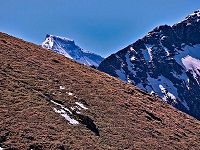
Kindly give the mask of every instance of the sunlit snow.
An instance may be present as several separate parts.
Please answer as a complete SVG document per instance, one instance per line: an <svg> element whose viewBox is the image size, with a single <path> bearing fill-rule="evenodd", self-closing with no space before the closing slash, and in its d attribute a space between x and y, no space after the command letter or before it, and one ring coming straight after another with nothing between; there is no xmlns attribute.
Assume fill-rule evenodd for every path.
<svg viewBox="0 0 200 150"><path fill-rule="evenodd" d="M173 103L176 103L178 99L186 109L190 109L189 108L186 102L185 101L181 101L179 97L178 96L177 88L174 85L171 81L163 76L159 76L157 79L153 78L148 75L147 79L149 84L144 87L142 83L137 84L137 88L138 87L148 92L149 93L154 94L154 92L160 96L164 101L168 101L167 100L169 97L172 101L173 99Z"/></svg>
<svg viewBox="0 0 200 150"><path fill-rule="evenodd" d="M165 51L168 57L170 54L168 50L165 46L162 45L162 42L161 45Z"/></svg>
<svg viewBox="0 0 200 150"><path fill-rule="evenodd" d="M64 86L60 86L60 89L63 90L66 88Z"/></svg>
<svg viewBox="0 0 200 150"><path fill-rule="evenodd" d="M191 71L193 75L193 76L196 80L199 85L199 79L200 81L199 77L200 79L200 60L198 59L196 59L190 56L186 56L185 58L182 58L182 62L185 67L187 71Z"/></svg>
<svg viewBox="0 0 200 150"><path fill-rule="evenodd" d="M86 51L85 51L78 46L76 45L74 41L67 38L62 37L58 36L51 35L47 35L45 40L42 44L42 47L45 48L50 49L58 53L76 61L82 64L90 66L95 66L97 67L103 59L102 57L93 53Z"/></svg>
<svg viewBox="0 0 200 150"><path fill-rule="evenodd" d="M130 47L130 50L133 51L135 49L132 47Z"/></svg>
<svg viewBox="0 0 200 150"><path fill-rule="evenodd" d="M179 51L177 55L174 56L176 57L174 57L177 63L180 64L184 69L185 67L182 62L182 58L185 58L186 56L190 56L195 59L199 59L200 61L200 44L196 44L198 45L191 46L185 45L186 46L182 48L183 50L184 51Z"/></svg>
<svg viewBox="0 0 200 150"><path fill-rule="evenodd" d="M67 111L71 114L73 113L67 108L60 104L55 102L56 101L51 100L52 103L56 105L61 107L63 110Z"/></svg>
<svg viewBox="0 0 200 150"><path fill-rule="evenodd" d="M76 104L82 108L83 109L89 109L83 105L83 104L79 102L75 102L75 104Z"/></svg>
<svg viewBox="0 0 200 150"><path fill-rule="evenodd" d="M70 124L75 125L79 124L80 123L76 120L70 117L65 110L61 109L60 110L55 108L54 107L54 111L57 113L58 113L62 116L68 121L69 121Z"/></svg>
<svg viewBox="0 0 200 150"><path fill-rule="evenodd" d="M131 61L133 61L137 59L135 58L137 57L133 56L131 57Z"/></svg>
<svg viewBox="0 0 200 150"><path fill-rule="evenodd" d="M74 95L72 94L74 93L69 92L65 92L70 96Z"/></svg>
<svg viewBox="0 0 200 150"><path fill-rule="evenodd" d="M161 92L165 95L161 98L165 101L166 101L170 98L172 101L173 99L173 103L177 103L176 98L173 94L167 91L163 86L163 85L160 84L159 87L161 90Z"/></svg>
<svg viewBox="0 0 200 150"><path fill-rule="evenodd" d="M150 93L150 95L155 95L155 92L152 90Z"/></svg>
<svg viewBox="0 0 200 150"><path fill-rule="evenodd" d="M147 50L148 51L144 50L143 49L144 53L143 51L144 54L143 54L145 58L146 62L150 62L152 59L152 46L147 44L145 45ZM148 52L148 53L147 54L147 52Z"/></svg>
<svg viewBox="0 0 200 150"><path fill-rule="evenodd" d="M126 59L127 66L129 71L131 71L132 75L135 76L136 75L136 71L134 69L134 64L131 63L130 58L128 53L125 55ZM131 58L132 59L134 56Z"/></svg>

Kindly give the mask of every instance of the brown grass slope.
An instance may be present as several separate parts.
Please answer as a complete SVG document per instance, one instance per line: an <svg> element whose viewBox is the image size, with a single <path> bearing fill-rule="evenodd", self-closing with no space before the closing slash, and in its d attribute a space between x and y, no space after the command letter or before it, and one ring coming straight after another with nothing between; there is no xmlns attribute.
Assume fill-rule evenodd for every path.
<svg viewBox="0 0 200 150"><path fill-rule="evenodd" d="M106 74L76 63L60 55L35 45L10 36L0 32L0 147L7 149L67 149L163 149L200 149L200 123L193 118L183 113L176 110L170 106L142 92L132 85L128 85ZM80 125L70 125L60 114L53 112L54 105L49 100L53 100L69 108L77 101L84 103L88 110L81 109L81 115L74 114L76 118L80 121ZM91 119L96 126L96 130L90 129ZM75 96L68 95L66 92L72 92ZM65 86L65 89L60 89L59 86Z"/></svg>

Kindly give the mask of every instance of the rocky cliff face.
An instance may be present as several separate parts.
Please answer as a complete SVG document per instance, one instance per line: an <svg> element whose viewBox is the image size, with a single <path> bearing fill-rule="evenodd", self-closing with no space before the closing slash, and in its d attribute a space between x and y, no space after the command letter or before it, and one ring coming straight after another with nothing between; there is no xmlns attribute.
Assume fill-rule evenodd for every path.
<svg viewBox="0 0 200 150"><path fill-rule="evenodd" d="M66 37L61 37L47 34L45 40L42 44L42 47L45 48L52 50L67 57L76 61L82 64L84 64L88 66L93 66L97 67L103 59L102 57L96 54L92 53L88 51L85 51L78 46L77 46L73 40L65 38Z"/></svg>
<svg viewBox="0 0 200 150"><path fill-rule="evenodd" d="M156 28L143 38L123 49L105 59L100 65L98 69L107 73L113 76L117 77L126 82L136 85L140 88L151 94L160 96L164 101L172 105L180 110L185 112L199 119L200 119L200 11L198 10L192 14L187 17L182 21L172 26L164 25Z"/></svg>

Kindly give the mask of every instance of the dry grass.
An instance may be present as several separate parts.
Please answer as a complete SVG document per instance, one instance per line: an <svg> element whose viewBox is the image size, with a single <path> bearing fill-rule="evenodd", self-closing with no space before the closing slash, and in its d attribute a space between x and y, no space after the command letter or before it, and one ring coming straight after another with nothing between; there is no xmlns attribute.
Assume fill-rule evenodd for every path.
<svg viewBox="0 0 200 150"><path fill-rule="evenodd" d="M181 112L162 102L158 99L142 92L132 85L128 85L106 74L76 63L60 55L35 45L7 35L0 32L0 147L14 149L67 149L138 149L199 149L200 145L200 123L195 119ZM99 131L99 136L92 131L83 123L76 125L71 125L61 116L53 111L54 106L49 100L54 100L69 108L74 105L77 101L84 103L88 108L87 110L81 110L81 114L92 119ZM68 95L66 92L72 92L76 97ZM65 90L61 90L59 86L65 86Z"/></svg>

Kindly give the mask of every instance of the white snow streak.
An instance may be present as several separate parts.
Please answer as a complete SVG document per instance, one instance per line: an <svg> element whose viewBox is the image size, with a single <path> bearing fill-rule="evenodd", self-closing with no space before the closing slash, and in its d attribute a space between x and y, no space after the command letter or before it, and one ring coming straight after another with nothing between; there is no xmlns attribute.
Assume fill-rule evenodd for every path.
<svg viewBox="0 0 200 150"><path fill-rule="evenodd" d="M60 114L62 116L68 121L69 121L70 124L75 125L79 124L80 123L76 120L70 117L65 110L61 109L59 110L55 108L54 109L55 112Z"/></svg>
<svg viewBox="0 0 200 150"><path fill-rule="evenodd" d="M142 53L144 57L144 58L147 63L150 62L151 58L149 54L150 52L146 49L142 49Z"/></svg>
<svg viewBox="0 0 200 150"><path fill-rule="evenodd" d="M70 96L74 95L72 94L74 93L69 92L65 92Z"/></svg>
<svg viewBox="0 0 200 150"><path fill-rule="evenodd" d="M151 61L153 57L152 56L152 46L150 45L145 44L147 45L145 45L148 52L148 54L146 54L146 51L144 57L147 57L145 58L147 62Z"/></svg>
<svg viewBox="0 0 200 150"><path fill-rule="evenodd" d="M70 113L71 114L73 113L67 108L60 104L55 102L52 100L51 101L52 103L58 106L59 106L64 110Z"/></svg>
<svg viewBox="0 0 200 150"><path fill-rule="evenodd" d="M76 104L83 109L89 109L83 105L83 104L79 102L75 102L75 104Z"/></svg>

